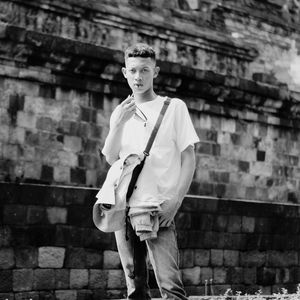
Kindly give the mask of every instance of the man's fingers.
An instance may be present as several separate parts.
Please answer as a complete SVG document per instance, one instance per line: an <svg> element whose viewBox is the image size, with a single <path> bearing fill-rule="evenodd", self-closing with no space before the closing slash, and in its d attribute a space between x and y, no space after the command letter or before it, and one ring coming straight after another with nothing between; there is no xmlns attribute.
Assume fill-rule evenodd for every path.
<svg viewBox="0 0 300 300"><path fill-rule="evenodd" d="M128 104L131 103L134 98L130 95L131 96L129 96L121 103L123 106Z"/></svg>

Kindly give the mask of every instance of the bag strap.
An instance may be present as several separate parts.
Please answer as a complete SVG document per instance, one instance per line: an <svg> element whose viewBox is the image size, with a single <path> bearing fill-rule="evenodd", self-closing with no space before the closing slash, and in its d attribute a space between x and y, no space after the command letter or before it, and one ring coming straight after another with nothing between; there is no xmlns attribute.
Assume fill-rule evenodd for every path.
<svg viewBox="0 0 300 300"><path fill-rule="evenodd" d="M166 111L170 103L171 99L172 98L167 97L167 99L165 100L155 125L153 129L147 144L145 149L143 153L144 153L145 156L149 156L150 150L153 144L153 143L158 131L161 124Z"/></svg>

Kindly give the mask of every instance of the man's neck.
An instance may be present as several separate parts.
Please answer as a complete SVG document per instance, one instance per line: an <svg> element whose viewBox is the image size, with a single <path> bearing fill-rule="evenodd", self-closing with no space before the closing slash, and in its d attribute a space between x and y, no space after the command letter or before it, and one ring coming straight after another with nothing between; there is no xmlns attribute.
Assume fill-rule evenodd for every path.
<svg viewBox="0 0 300 300"><path fill-rule="evenodd" d="M138 103L143 103L154 100L157 96L157 94L152 90L153 91L148 91L144 93L139 94L141 93L134 94L134 98L137 104Z"/></svg>

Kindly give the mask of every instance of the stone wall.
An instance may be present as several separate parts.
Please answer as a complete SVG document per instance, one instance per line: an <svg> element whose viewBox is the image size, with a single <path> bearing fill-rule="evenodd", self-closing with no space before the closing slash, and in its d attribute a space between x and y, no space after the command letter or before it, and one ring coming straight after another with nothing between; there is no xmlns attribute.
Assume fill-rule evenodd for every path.
<svg viewBox="0 0 300 300"><path fill-rule="evenodd" d="M130 92L120 70L123 64L122 49L132 42L142 40L151 43L159 53L161 73L154 86L160 94L180 97L187 103L201 142L197 147L197 168L190 193L228 198L260 200L274 202L298 202L300 186L299 149L299 117L300 105L299 85L292 66L297 66L298 28L297 10L281 11L280 1L275 2L269 1L256 7L254 1L233 6L230 1L208 5L208 1L162 2L155 7L149 1L148 6L138 1L91 2L78 5L70 0L63 3L36 1L5 1L1 0L0 86L0 180L9 181L101 187L107 167L103 158L98 159L98 150L102 147L108 131L109 117L113 109ZM272 9L272 14L266 16L260 10ZM282 22L283 16L291 18Z"/></svg>
<svg viewBox="0 0 300 300"><path fill-rule="evenodd" d="M113 234L105 234L95 228L91 219L91 209L96 191L95 189L24 184L1 183L0 188L0 299L57 299L61 300L123 298L125 291L125 282ZM272 204L264 202L224 200L215 198L191 196L186 198L176 218L176 222L181 259L180 266L185 287L190 295L204 295L212 290L215 295L223 293L230 287L234 292L239 291L255 294L260 288L264 294L279 292L280 288L285 287L291 292L295 291L296 284L300 282L299 253L299 245L300 219L299 206L292 204ZM150 281L154 296L159 296L152 270L150 271Z"/></svg>

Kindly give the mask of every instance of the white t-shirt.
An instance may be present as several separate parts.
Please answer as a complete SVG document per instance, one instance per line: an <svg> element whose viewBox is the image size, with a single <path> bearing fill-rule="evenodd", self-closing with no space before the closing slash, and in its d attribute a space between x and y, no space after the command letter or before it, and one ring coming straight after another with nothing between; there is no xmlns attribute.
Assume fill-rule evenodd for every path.
<svg viewBox="0 0 300 300"><path fill-rule="evenodd" d="M153 176L153 180L156 183L159 197L162 201L172 199L176 191L180 174L181 166L181 152L185 150L189 145L193 145L199 141L185 103L181 100L177 98L172 98L169 106L165 114L151 149L150 154L147 158L142 172L146 172L149 167ZM121 149L119 154L120 158L125 157L132 153L142 154L145 149L147 143L158 117L166 97L159 96L153 100L137 105L147 118L146 123L135 117L126 122L123 132L121 144ZM111 125L114 121L115 112L118 108L117 106L111 117ZM102 151L106 156L106 149L105 145Z"/></svg>

